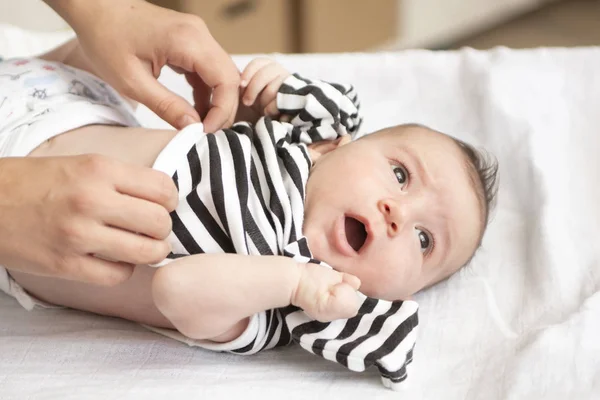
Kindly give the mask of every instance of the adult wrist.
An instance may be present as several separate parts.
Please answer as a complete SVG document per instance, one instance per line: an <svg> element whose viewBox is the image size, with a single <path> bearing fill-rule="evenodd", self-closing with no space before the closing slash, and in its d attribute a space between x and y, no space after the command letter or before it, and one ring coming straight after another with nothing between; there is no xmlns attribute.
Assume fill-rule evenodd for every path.
<svg viewBox="0 0 600 400"><path fill-rule="evenodd" d="M114 10L114 8L121 7L123 8L135 6L136 3L144 3L140 0L43 0L49 6L67 22L78 35L81 28L89 25L90 21L94 21L101 17L103 10L108 9Z"/></svg>

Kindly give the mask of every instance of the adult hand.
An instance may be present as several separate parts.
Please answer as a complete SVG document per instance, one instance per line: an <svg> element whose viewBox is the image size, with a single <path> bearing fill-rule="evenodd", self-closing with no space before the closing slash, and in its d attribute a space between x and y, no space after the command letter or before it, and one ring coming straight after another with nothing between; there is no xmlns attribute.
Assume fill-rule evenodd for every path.
<svg viewBox="0 0 600 400"><path fill-rule="evenodd" d="M173 181L165 174L154 170L126 164L97 155L58 157L0 158L0 260L0 265L25 272L107 285L117 284L128 279L133 270L132 264L156 263L163 259L171 249L165 240L171 229L171 220L168 212L176 208L177 194Z"/></svg>
<svg viewBox="0 0 600 400"><path fill-rule="evenodd" d="M239 72L231 59L211 35L201 18L158 7L141 0L46 0L73 28L77 34L82 48L98 75L122 93L146 106L178 129L203 118L206 132L212 132L232 124L235 117L238 103ZM166 65L171 66L174 70L184 73L194 92L195 109L186 100L167 89L157 81L161 68Z"/></svg>

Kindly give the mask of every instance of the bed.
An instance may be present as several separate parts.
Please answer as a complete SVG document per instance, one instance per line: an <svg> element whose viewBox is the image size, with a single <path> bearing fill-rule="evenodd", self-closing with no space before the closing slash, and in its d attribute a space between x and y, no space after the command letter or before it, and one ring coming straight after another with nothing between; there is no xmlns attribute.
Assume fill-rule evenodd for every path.
<svg viewBox="0 0 600 400"><path fill-rule="evenodd" d="M214 353L186 346L128 322L69 310L25 311L12 299L0 293L0 399L198 398L323 399L555 399L600 397L600 228L600 48L546 48L518 51L500 47L485 52L468 49L435 52L417 50L389 53L318 55L274 55L287 67L302 74L356 84L365 117L363 133L403 122L419 122L487 148L499 158L501 183L498 204L482 247L470 265L447 281L416 296L420 306L420 332L408 380L399 394L382 387L376 370L356 374L292 346L248 357ZM0 25L0 52L4 57L37 53L65 39L70 32L45 35ZM191 94L181 77L165 69L160 81L190 99ZM139 107L139 116L145 126L157 127L166 125L144 107ZM234 58L241 67L250 60L248 55Z"/></svg>

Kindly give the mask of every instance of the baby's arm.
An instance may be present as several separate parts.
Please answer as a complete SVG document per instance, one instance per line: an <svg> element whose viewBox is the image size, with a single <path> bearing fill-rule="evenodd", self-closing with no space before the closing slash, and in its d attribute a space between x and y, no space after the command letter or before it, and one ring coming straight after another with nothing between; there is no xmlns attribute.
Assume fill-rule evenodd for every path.
<svg viewBox="0 0 600 400"><path fill-rule="evenodd" d="M320 265L298 263L291 258L280 256L251 256L221 253L217 254L200 254L179 258L169 264L159 268L153 268L143 265L137 266L131 278L120 285L108 287L61 279L33 275L16 271L10 271L13 278L30 294L49 303L104 315L118 317L161 328L173 328L193 339L204 339L216 342L228 342L239 337L246 328L250 317L260 312L292 305L302 308L315 319L330 320L355 316L359 305L355 292L359 284L357 278L336 272ZM281 322L281 318L273 318L256 334L264 334Z"/></svg>
<svg viewBox="0 0 600 400"><path fill-rule="evenodd" d="M198 254L180 258L160 268L153 276L152 293L156 306L178 331L191 339L206 339L217 342L227 342L239 337L248 325L249 317L262 311L285 307L291 304L302 308L313 317L322 320L330 320L354 316L358 309L358 300L355 293L360 283L356 277L334 271L320 265L299 263L291 258L282 256L252 256L233 254Z"/></svg>
<svg viewBox="0 0 600 400"><path fill-rule="evenodd" d="M155 274L152 284L152 294L157 307L179 332L192 339L208 339L220 342L229 341L239 336L246 328L249 316L268 309L289 306L299 279L299 270L296 264L291 258L276 256L249 256L233 254L199 254L180 258L158 269Z"/></svg>

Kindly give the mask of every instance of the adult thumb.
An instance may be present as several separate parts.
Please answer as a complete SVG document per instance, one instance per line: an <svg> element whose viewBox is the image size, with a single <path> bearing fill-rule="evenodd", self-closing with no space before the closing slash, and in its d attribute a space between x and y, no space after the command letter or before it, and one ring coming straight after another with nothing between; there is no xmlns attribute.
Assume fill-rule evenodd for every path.
<svg viewBox="0 0 600 400"><path fill-rule="evenodd" d="M161 84L154 76L144 69L140 67L141 73L137 73L134 79L129 81L128 90L124 93L134 100L146 106L164 120L173 126L177 129L181 129L192 123L200 122L200 117L192 105L182 97L174 93Z"/></svg>

